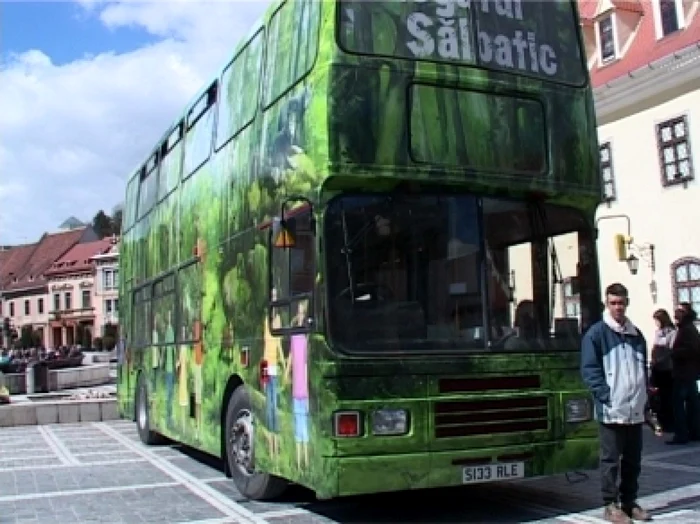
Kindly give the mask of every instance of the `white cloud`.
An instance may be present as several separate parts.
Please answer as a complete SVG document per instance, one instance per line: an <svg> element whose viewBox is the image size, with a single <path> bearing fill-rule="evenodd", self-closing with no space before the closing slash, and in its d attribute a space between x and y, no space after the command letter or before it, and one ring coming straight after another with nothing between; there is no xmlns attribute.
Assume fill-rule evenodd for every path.
<svg viewBox="0 0 700 524"><path fill-rule="evenodd" d="M52 231L71 214L88 221L100 208L108 211L123 198L125 179L131 169L144 159L171 122L185 109L185 105L214 73L265 10L270 0L228 2L158 1L148 3L127 1L111 2L80 0L86 15L98 19L108 30L126 26L140 27L159 38L156 43L125 54L107 53L86 57L61 66L54 65L47 50L32 50L6 57L0 64L0 245L36 240L45 231Z"/></svg>

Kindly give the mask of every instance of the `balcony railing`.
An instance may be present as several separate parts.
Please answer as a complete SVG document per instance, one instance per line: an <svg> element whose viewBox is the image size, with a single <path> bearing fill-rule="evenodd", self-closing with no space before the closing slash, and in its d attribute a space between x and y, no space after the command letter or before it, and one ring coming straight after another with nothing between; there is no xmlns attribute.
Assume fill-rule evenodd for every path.
<svg viewBox="0 0 700 524"><path fill-rule="evenodd" d="M59 310L54 310L49 312L50 320L56 320L54 321L73 319L85 317L90 317L94 315L94 307L86 307L84 308L65 309Z"/></svg>

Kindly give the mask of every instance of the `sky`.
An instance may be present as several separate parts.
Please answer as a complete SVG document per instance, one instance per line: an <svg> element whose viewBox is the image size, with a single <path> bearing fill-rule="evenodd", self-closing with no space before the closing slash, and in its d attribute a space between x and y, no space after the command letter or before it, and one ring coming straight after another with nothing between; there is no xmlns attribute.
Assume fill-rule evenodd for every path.
<svg viewBox="0 0 700 524"><path fill-rule="evenodd" d="M108 213L124 199L126 179L144 159L198 91L224 66L239 41L247 35L269 4L271 0L178 0L122 1L84 0L77 1L7 2L0 3L0 246L37 241L44 232L55 231L69 215L88 222L102 208Z"/></svg>

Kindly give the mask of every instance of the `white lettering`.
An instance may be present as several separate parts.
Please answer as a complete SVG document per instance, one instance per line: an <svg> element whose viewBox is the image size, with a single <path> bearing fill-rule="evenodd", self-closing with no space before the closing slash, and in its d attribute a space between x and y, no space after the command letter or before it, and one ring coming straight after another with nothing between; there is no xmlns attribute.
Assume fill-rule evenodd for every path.
<svg viewBox="0 0 700 524"><path fill-rule="evenodd" d="M454 21L441 19L440 22L444 24L443 26L438 29L438 54L443 58L460 59L459 46L456 29L452 25Z"/></svg>
<svg viewBox="0 0 700 524"><path fill-rule="evenodd" d="M479 61L485 64L493 63L504 69L515 69L554 77L559 71L557 54L553 45L545 43L539 44L535 31L526 31L525 27L517 28L512 25L524 20L523 0L401 0L434 7L434 17L429 13L430 7L411 13L406 20L407 32L413 38L405 44L413 55L421 60L432 58L473 63L478 52ZM492 19L496 17L506 18L512 21L504 24ZM469 12L472 8L477 9L476 28L473 24L474 13Z"/></svg>
<svg viewBox="0 0 700 524"><path fill-rule="evenodd" d="M434 0L439 7L436 8L436 13L439 17L444 18L450 18L455 16L455 5L454 0Z"/></svg>
<svg viewBox="0 0 700 524"><path fill-rule="evenodd" d="M424 29L433 25L433 23L427 15L423 13L417 12L408 16L407 21L407 28L409 32L416 40L408 42L407 46L416 57L421 58L428 58L434 51L435 47L435 43L430 34Z"/></svg>
<svg viewBox="0 0 700 524"><path fill-rule="evenodd" d="M503 35L499 35L494 38L495 54L495 61L499 66L513 68L513 62L511 42L509 38Z"/></svg>
<svg viewBox="0 0 700 524"><path fill-rule="evenodd" d="M492 47L491 40L488 34L482 31L479 31L478 36L479 58L484 62L491 62L492 58Z"/></svg>
<svg viewBox="0 0 700 524"><path fill-rule="evenodd" d="M508 18L513 18L513 10L511 0L495 0L495 10L496 14L500 16L504 16Z"/></svg>
<svg viewBox="0 0 700 524"><path fill-rule="evenodd" d="M554 50L550 46L545 44L540 47L539 60L542 71L548 75L553 76L557 73L558 67Z"/></svg>
<svg viewBox="0 0 700 524"><path fill-rule="evenodd" d="M526 70L525 55L525 50L527 47L527 42L523 39L523 35L521 31L515 31L515 37L513 40L513 45L516 51L517 55L518 64L517 65L518 69L522 70Z"/></svg>
<svg viewBox="0 0 700 524"><path fill-rule="evenodd" d="M519 20L523 20L523 16L522 5L521 0L513 0L514 6L514 10L515 18Z"/></svg>
<svg viewBox="0 0 700 524"><path fill-rule="evenodd" d="M528 31L527 35L529 51L530 51L530 60L531 68L532 72L538 72L539 68L538 67L538 63L537 50L534 33Z"/></svg>

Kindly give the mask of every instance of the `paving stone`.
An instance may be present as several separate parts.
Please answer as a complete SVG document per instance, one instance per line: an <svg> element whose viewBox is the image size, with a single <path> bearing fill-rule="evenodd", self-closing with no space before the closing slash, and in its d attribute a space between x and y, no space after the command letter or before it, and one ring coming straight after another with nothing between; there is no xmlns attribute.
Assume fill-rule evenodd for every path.
<svg viewBox="0 0 700 524"><path fill-rule="evenodd" d="M65 423L80 422L80 405L76 403L68 403L64 404L58 404L58 423Z"/></svg>
<svg viewBox="0 0 700 524"><path fill-rule="evenodd" d="M79 464L65 464L49 449L35 426L0 429L0 460L0 488L0 523L9 522L78 524L99 523L185 523L226 517L218 510L187 487L191 482L184 477L175 480L130 448L99 429L102 425L70 423L50 426L51 432ZM600 509L598 471L584 472L589 476L581 482L571 483L562 475L516 483L358 497L318 502L311 492L294 487L283 500L276 502L247 501L216 466L216 460L206 460L186 450L166 446L148 447L141 444L133 422L120 420L107 423L108 427L134 442L149 456L167 458L170 467L202 481L231 502L260 516L271 524L317 524L335 522L510 522L537 521L559 514ZM640 483L642 496L692 486L700 479L696 473L674 472L651 463L643 467ZM667 468L675 464L689 466L700 464L700 450L688 447L688 453L676 454L678 448L665 446L662 439L656 439L645 436L645 456ZM690 509L671 520L660 517L660 521L678 523L700 522L700 513ZM35 450L42 457L26 455L27 449ZM551 519L552 523L562 524L563 520ZM18 496L28 497L24 500L11 500ZM700 496L696 505L700 510Z"/></svg>
<svg viewBox="0 0 700 524"><path fill-rule="evenodd" d="M47 405L37 404L36 409L36 414L37 424L41 425L52 424L58 423L59 420L58 409L57 405Z"/></svg>

